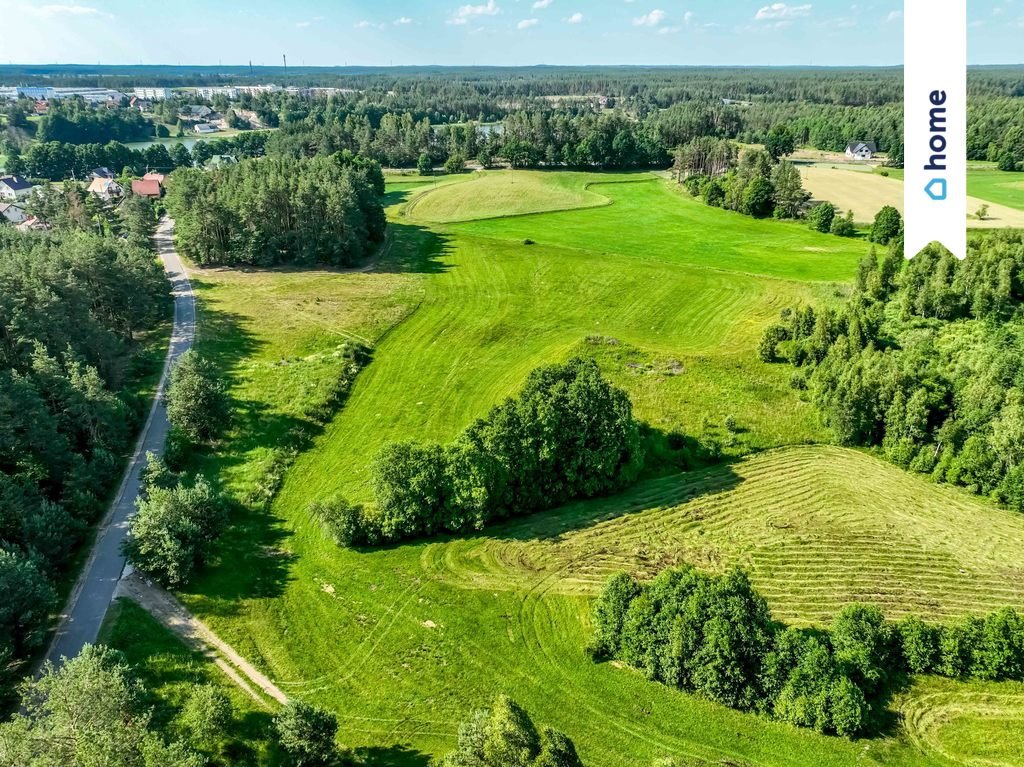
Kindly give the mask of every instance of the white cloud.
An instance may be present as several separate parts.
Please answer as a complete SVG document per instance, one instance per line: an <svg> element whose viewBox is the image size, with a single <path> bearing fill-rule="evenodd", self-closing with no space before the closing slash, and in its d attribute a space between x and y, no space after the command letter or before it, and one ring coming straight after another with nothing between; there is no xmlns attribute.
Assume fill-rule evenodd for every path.
<svg viewBox="0 0 1024 767"><path fill-rule="evenodd" d="M780 20L806 16L810 14L812 8L812 4L795 5L791 5L781 2L777 2L770 5L764 6L758 10L755 16L755 20L761 21L766 20Z"/></svg>
<svg viewBox="0 0 1024 767"><path fill-rule="evenodd" d="M298 28L305 28L310 26L311 22L307 21L303 21L301 22L297 22L295 26Z"/></svg>
<svg viewBox="0 0 1024 767"><path fill-rule="evenodd" d="M667 17L665 11L658 9L650 11L649 13L633 19L633 24L636 26L658 26Z"/></svg>
<svg viewBox="0 0 1024 767"><path fill-rule="evenodd" d="M692 11L687 11L684 15L684 24L690 25L693 19L694 15Z"/></svg>
<svg viewBox="0 0 1024 767"><path fill-rule="evenodd" d="M580 24L584 19L584 15L580 12L576 12L567 18L566 22L570 24Z"/></svg>
<svg viewBox="0 0 1024 767"><path fill-rule="evenodd" d="M448 21L449 24L462 25L469 23L470 21L483 16L494 16L500 13L500 9L494 0L490 0L485 4L473 5L469 4L461 6L455 11L452 14Z"/></svg>
<svg viewBox="0 0 1024 767"><path fill-rule="evenodd" d="M520 21L517 25L517 29L524 30L536 26L539 22L539 20L535 18L531 18Z"/></svg>
<svg viewBox="0 0 1024 767"><path fill-rule="evenodd" d="M544 9L549 7L553 4L554 0L536 0L533 4L533 9Z"/></svg>
<svg viewBox="0 0 1024 767"><path fill-rule="evenodd" d="M657 34L662 35L676 34L682 31L683 28L679 26L666 26L658 29Z"/></svg>
<svg viewBox="0 0 1024 767"><path fill-rule="evenodd" d="M407 25L413 23L413 21L411 18L403 16L395 20L393 24L397 26L402 25Z"/></svg>
<svg viewBox="0 0 1024 767"><path fill-rule="evenodd" d="M903 12L900 10L892 10L888 15L885 22L892 22L903 18Z"/></svg>
<svg viewBox="0 0 1024 767"><path fill-rule="evenodd" d="M363 20L353 25L355 29L366 29L372 26L372 23L366 20Z"/></svg>

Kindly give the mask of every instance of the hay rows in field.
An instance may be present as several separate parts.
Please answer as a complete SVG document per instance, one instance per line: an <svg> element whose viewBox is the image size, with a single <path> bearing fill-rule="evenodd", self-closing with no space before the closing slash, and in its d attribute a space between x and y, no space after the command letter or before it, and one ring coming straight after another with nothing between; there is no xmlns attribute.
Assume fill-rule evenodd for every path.
<svg viewBox="0 0 1024 767"><path fill-rule="evenodd" d="M594 594L609 575L623 569L647 578L665 567L686 562L717 571L736 564L745 567L780 619L796 622L826 622L840 605L853 601L878 602L892 617L913 613L939 619L991 610L1005 605L1024 606L1024 517L990 506L963 493L934 485L862 453L834 448L812 447L777 451L736 464L645 483L620 498L581 503L500 528L487 537L434 545L423 553L428 569L461 586L494 589L517 588L558 572L552 591L565 594Z"/></svg>
<svg viewBox="0 0 1024 767"><path fill-rule="evenodd" d="M923 751L940 755L952 763L982 767L1015 767L1024 755L1019 734L1024 723L1024 686L1018 684L984 685L978 688L943 683L941 691L914 694L908 697L900 707L905 732L912 743ZM988 725L992 730L984 745L985 756L974 756L964 752L964 745L969 749L972 744L957 743L957 738L949 734L950 729L961 723L969 728L979 722Z"/></svg>

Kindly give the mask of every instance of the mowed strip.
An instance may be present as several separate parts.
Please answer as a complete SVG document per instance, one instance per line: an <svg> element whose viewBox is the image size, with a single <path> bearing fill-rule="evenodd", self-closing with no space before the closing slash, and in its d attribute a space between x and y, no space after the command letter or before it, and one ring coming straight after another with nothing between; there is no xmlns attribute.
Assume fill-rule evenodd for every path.
<svg viewBox="0 0 1024 767"><path fill-rule="evenodd" d="M666 566L687 562L716 572L736 565L747 569L779 618L799 624L826 624L842 605L857 601L878 603L893 619L909 613L939 620L989 612L1004 606L1024 607L1024 518L954 489L942 487L858 451L822 446L777 450L733 464L646 482L616 498L574 504L552 513L515 522L486 536L431 545L423 553L423 563L435 576L469 588L520 588L543 573L553 576L552 592L594 595L609 576L622 570L649 578Z"/></svg>
<svg viewBox="0 0 1024 767"><path fill-rule="evenodd" d="M808 165L799 167L805 187L811 194L814 201L830 201L842 211L852 210L858 222L870 222L883 206L892 206L903 212L904 200L904 186L902 180L891 176L886 177L864 168L820 165ZM965 225L970 228L1015 228L1024 227L1024 210L1019 210L975 197L968 197L968 210L965 213ZM989 205L986 220L978 220L975 214L982 205Z"/></svg>

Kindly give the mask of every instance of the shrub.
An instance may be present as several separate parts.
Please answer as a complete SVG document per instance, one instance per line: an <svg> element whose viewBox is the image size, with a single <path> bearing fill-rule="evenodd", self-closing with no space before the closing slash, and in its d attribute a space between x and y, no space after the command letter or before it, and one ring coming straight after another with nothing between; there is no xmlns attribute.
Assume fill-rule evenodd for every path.
<svg viewBox="0 0 1024 767"><path fill-rule="evenodd" d="M337 754L335 739L338 728L337 718L331 713L299 701L290 701L274 718L274 726L280 746L287 756L287 764L297 767L327 767L335 763Z"/></svg>
<svg viewBox="0 0 1024 767"><path fill-rule="evenodd" d="M845 217L835 216L832 222L830 229L831 234L842 237L852 237L856 236L856 227L854 222L852 209Z"/></svg>
<svg viewBox="0 0 1024 767"><path fill-rule="evenodd" d="M824 233L829 233L837 213L835 206L831 203L827 202L823 202L811 208L807 215L808 226L813 230Z"/></svg>
<svg viewBox="0 0 1024 767"><path fill-rule="evenodd" d="M363 522L362 518L363 512L362 507L354 505L340 496L324 502L313 502L309 508L311 514L322 526L336 544L347 547L366 542L362 536Z"/></svg>
<svg viewBox="0 0 1024 767"><path fill-rule="evenodd" d="M194 443L205 442L217 436L226 425L229 417L229 401L226 390L215 367L196 351L190 350L182 354L172 370L167 393L167 413L172 426Z"/></svg>
<svg viewBox="0 0 1024 767"><path fill-rule="evenodd" d="M884 245L888 244L899 235L902 229L902 219L898 210L891 206L885 206L876 214L870 235L871 241Z"/></svg>
<svg viewBox="0 0 1024 767"><path fill-rule="evenodd" d="M188 582L196 568L203 563L226 521L224 506L205 479L200 476L191 487L182 481L172 488L150 487L147 495L136 500L137 511L130 524L129 535L124 545L125 555L133 565L165 586L179 586Z"/></svg>

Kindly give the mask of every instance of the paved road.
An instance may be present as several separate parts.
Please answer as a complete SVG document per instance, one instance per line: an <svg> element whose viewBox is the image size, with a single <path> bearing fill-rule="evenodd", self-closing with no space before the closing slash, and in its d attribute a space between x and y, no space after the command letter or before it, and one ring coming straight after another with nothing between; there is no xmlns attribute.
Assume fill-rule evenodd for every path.
<svg viewBox="0 0 1024 767"><path fill-rule="evenodd" d="M173 222L165 218L160 221L155 237L155 243L171 284L175 303L173 328L167 357L154 402L116 496L99 528L89 557L64 609L55 635L46 658L59 665L62 657L74 657L85 644L95 642L125 565L120 547L127 534L128 522L134 511L147 452L162 454L169 427L164 400L164 392L170 369L179 356L192 346L196 317L194 296L186 273L173 245Z"/></svg>

